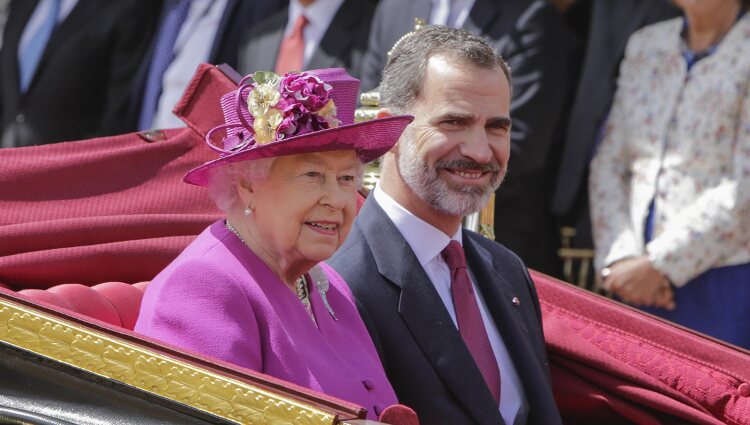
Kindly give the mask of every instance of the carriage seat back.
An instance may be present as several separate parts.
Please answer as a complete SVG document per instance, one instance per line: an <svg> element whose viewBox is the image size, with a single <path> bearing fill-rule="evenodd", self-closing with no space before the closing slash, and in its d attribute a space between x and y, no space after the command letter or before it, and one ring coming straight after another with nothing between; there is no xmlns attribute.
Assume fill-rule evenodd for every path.
<svg viewBox="0 0 750 425"><path fill-rule="evenodd" d="M149 282L141 282L134 284L129 284L121 282L106 282L91 287L80 284L62 284L46 289L24 289L17 292L36 301L40 301L90 317L117 326L132 330L137 320L142 299L145 289Z"/></svg>

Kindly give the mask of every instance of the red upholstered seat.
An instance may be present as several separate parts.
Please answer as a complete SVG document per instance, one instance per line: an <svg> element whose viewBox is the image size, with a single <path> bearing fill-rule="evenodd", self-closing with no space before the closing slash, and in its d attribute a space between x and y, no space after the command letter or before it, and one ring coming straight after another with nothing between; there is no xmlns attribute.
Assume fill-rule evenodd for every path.
<svg viewBox="0 0 750 425"><path fill-rule="evenodd" d="M84 141L0 150L0 200L0 287L22 289L21 294L59 309L91 317L127 329L133 328L147 282L129 284L111 281L132 282L153 278L205 227L222 216L202 189L180 183L184 172L214 157L202 143L206 130L221 122L221 112L213 107L221 95L231 89L213 67L200 67L196 79L177 108L192 130L168 130L162 140L135 134ZM748 352L699 335L532 271L539 295L556 399L567 424L715 424L750 425L750 356ZM142 338L130 331L130 337Z"/></svg>
<svg viewBox="0 0 750 425"><path fill-rule="evenodd" d="M545 339L550 361L556 401L566 423L577 424L719 424L750 425L750 357L746 351L656 318L637 310L532 271L543 314Z"/></svg>
<svg viewBox="0 0 750 425"><path fill-rule="evenodd" d="M125 283L117 282L109 282L94 286L94 289L106 298L113 306L121 322L120 326L133 330L138 317L141 302L145 287L142 289Z"/></svg>
<svg viewBox="0 0 750 425"><path fill-rule="evenodd" d="M46 290L34 289L26 289L18 292L36 301L40 301L87 316L94 318L101 321L131 330L134 328L138 315L143 294L148 282L140 282L132 285L120 282L108 282L90 287L79 284L65 284L54 286Z"/></svg>

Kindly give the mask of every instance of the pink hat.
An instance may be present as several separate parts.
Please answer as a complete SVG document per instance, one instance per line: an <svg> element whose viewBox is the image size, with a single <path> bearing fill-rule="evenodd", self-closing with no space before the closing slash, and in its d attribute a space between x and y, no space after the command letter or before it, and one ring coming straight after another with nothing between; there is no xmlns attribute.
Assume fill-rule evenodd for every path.
<svg viewBox="0 0 750 425"><path fill-rule="evenodd" d="M412 120L412 116L396 116L357 123L353 123L359 84L359 80L349 76L343 68L331 68L297 73L288 73L282 77L270 72L257 72L242 78L237 89L222 96L221 102L225 123L210 130L206 136L206 144L220 154L219 158L208 162L188 172L184 177L185 182L206 187L212 169L234 162L279 156L344 149L354 149L362 163L367 163L385 154L397 141L404 129ZM225 130L226 134L222 141L223 147L216 146L211 140L217 131Z"/></svg>

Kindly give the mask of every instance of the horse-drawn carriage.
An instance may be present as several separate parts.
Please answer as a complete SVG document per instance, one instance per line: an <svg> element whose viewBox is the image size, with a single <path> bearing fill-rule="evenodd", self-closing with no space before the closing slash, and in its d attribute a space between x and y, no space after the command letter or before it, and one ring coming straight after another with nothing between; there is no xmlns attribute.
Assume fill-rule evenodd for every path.
<svg viewBox="0 0 750 425"><path fill-rule="evenodd" d="M183 128L0 151L0 359L0 423L212 423L325 424L354 423L366 417L363 408L249 370L173 347L132 332L145 286L203 229L221 215L201 189L180 182L185 171L210 159L202 142L207 130L222 122L221 112L213 106L234 84L231 71L206 65L199 69L175 111L188 126ZM567 424L624 424L750 424L750 353L674 325L569 284L532 272L539 294L556 401Z"/></svg>

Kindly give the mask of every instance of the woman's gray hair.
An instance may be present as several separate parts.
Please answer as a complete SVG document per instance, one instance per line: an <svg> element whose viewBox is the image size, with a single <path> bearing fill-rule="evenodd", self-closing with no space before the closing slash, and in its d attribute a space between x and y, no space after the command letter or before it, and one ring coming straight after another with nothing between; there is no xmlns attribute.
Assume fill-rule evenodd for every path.
<svg viewBox="0 0 750 425"><path fill-rule="evenodd" d="M501 56L483 39L462 30L433 25L427 25L401 40L392 50L383 72L380 87L381 106L390 109L395 113L407 113L421 92L428 61L433 56L442 54L459 58L464 63L485 69L501 68L510 84L511 80L510 69Z"/></svg>
<svg viewBox="0 0 750 425"><path fill-rule="evenodd" d="M262 181L268 177L273 161L277 158L264 158L254 160L231 163L225 166L219 167L211 173L208 186L209 194L219 208L227 214L231 211L238 209L244 209L248 205L243 206L237 190L237 186L244 183L253 183Z"/></svg>

